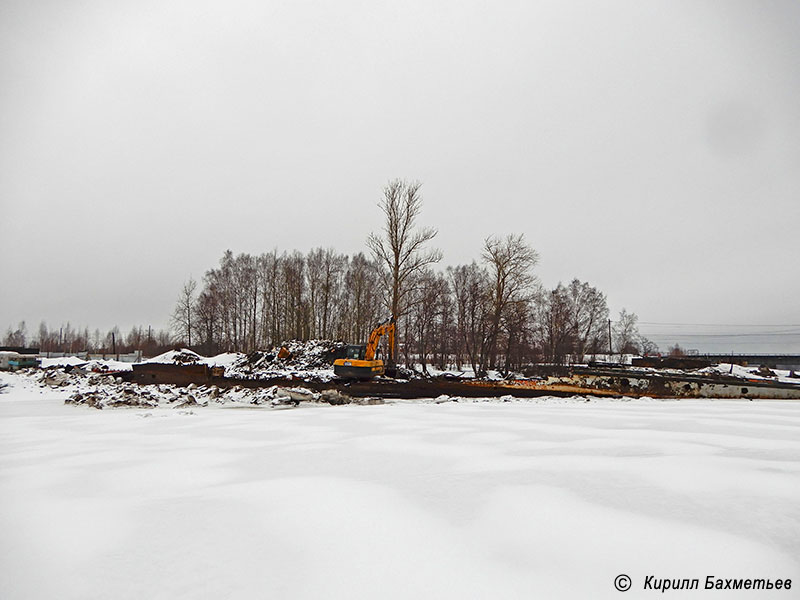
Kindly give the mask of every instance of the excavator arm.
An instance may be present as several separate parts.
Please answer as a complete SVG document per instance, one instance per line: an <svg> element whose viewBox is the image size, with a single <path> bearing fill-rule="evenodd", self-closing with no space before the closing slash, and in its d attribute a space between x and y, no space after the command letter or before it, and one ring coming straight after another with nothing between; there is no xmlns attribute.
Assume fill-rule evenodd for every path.
<svg viewBox="0 0 800 600"><path fill-rule="evenodd" d="M365 356L365 360L375 360L375 355L381 338L384 334L388 336L389 355L391 358L394 347L395 323L393 318L390 318L373 329L368 340Z"/></svg>

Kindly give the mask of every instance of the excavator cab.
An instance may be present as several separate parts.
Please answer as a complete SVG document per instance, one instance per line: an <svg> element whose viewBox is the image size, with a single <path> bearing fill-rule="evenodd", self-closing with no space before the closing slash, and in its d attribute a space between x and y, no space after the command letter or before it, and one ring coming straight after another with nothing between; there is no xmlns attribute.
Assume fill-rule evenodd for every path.
<svg viewBox="0 0 800 600"><path fill-rule="evenodd" d="M348 359L363 360L365 356L366 352L366 345L348 345L346 351L346 358Z"/></svg>

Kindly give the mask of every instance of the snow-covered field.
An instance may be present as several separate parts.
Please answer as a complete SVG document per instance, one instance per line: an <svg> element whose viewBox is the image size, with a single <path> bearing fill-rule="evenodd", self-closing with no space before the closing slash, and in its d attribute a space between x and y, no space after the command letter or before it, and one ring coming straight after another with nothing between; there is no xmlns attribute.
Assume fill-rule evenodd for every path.
<svg viewBox="0 0 800 600"><path fill-rule="evenodd" d="M800 591L800 403L789 401L633 401L549 399L525 402L443 403L399 402L376 406L335 406L306 404L291 410L234 406L103 410L63 405L69 391L37 387L29 378L0 373L0 383L10 384L0 396L0 595L1 599L360 598L640 598L662 596L659 590L642 590L646 578L700 578L700 590L666 593L665 597L799 598ZM702 590L706 577L793 579L791 591ZM613 588L616 575L629 574L633 588L622 595Z"/></svg>

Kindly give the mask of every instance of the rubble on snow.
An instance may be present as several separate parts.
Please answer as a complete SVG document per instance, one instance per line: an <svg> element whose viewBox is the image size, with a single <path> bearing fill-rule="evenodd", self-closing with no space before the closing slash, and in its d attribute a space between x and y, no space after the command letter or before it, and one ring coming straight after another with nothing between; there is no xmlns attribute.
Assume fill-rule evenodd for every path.
<svg viewBox="0 0 800 600"><path fill-rule="evenodd" d="M335 359L345 356L346 344L342 342L323 340L314 340L306 341L292 340L279 347L266 352L256 351L242 357L227 368L225 372L226 376L248 379L264 379L291 376L321 380L328 380L333 377L332 364Z"/></svg>

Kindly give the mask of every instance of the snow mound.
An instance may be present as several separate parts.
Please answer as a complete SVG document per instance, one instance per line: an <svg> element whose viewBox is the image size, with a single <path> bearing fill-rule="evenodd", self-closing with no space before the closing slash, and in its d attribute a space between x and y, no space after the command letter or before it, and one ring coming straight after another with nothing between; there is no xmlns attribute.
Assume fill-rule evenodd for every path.
<svg viewBox="0 0 800 600"><path fill-rule="evenodd" d="M85 364L88 362L76 356L63 356L65 357L49 358L41 358L41 368L61 367L70 366L80 366Z"/></svg>
<svg viewBox="0 0 800 600"><path fill-rule="evenodd" d="M184 348L179 350L172 350L152 358L143 362L147 363L174 364L198 364L204 362L204 357L188 349Z"/></svg>
<svg viewBox="0 0 800 600"><path fill-rule="evenodd" d="M210 367L222 367L227 368L233 365L246 356L241 353L230 352L228 353L224 353L208 358L200 358L200 362L204 363Z"/></svg>
<svg viewBox="0 0 800 600"><path fill-rule="evenodd" d="M790 383L800 385L800 378L796 373L787 370L771 369L764 367L743 366L738 364L720 363L700 370L697 372L713 375L721 375L743 379L760 380L771 380L783 383Z"/></svg>
<svg viewBox="0 0 800 600"><path fill-rule="evenodd" d="M83 365L82 369L89 371L100 373L107 373L124 371L128 371L132 370L132 363L128 363L109 359L108 360L94 359Z"/></svg>
<svg viewBox="0 0 800 600"><path fill-rule="evenodd" d="M178 350L172 350L147 360L143 363L173 364L176 365L187 365L204 364L210 367L222 367L226 369L243 359L245 355L241 353L224 353L211 357L206 357L186 348Z"/></svg>

